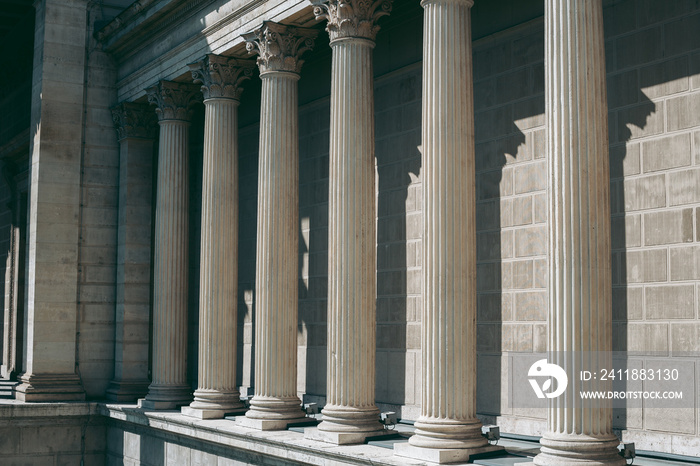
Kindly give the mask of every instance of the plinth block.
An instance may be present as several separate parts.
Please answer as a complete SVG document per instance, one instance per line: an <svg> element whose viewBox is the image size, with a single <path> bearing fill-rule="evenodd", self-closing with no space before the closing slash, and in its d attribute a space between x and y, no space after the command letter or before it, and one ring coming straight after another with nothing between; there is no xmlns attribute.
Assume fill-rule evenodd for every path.
<svg viewBox="0 0 700 466"><path fill-rule="evenodd" d="M331 432L319 430L318 428L309 428L304 430L304 434L306 439L314 440L337 445L344 445L363 444L368 437L376 437L394 434L395 432L382 429L383 430L364 432Z"/></svg>
<svg viewBox="0 0 700 466"><path fill-rule="evenodd" d="M446 464L460 462L469 462L474 456L506 450L502 446L490 445L484 447L469 449L440 449L416 447L407 443L399 443L394 446L394 456L403 457L425 461L438 464Z"/></svg>

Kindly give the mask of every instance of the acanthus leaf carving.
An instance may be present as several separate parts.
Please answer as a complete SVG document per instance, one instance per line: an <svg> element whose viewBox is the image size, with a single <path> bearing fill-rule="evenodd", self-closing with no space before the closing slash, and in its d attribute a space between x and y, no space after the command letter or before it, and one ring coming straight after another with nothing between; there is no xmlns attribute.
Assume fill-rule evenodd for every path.
<svg viewBox="0 0 700 466"><path fill-rule="evenodd" d="M392 7L392 0L309 0L314 7L314 14L317 19L327 19L326 29L332 41L345 38L362 38L374 41L380 28L377 24L377 20L381 17L390 14Z"/></svg>
<svg viewBox="0 0 700 466"><path fill-rule="evenodd" d="M244 60L212 54L208 54L201 60L195 63L189 65L194 83L201 83L201 89L204 99L217 98L226 98L239 100L243 90L241 84L243 81L252 77L255 66L254 62L250 60Z"/></svg>
<svg viewBox="0 0 700 466"><path fill-rule="evenodd" d="M192 114L192 107L203 98L200 90L200 86L194 84L190 84L161 80L155 85L146 90L149 103L156 105L156 113L159 120L177 120L190 121Z"/></svg>
<svg viewBox="0 0 700 466"><path fill-rule="evenodd" d="M131 102L123 102L112 108L112 116L119 140L130 138L155 139L156 136L157 122L156 114L150 105Z"/></svg>
<svg viewBox="0 0 700 466"><path fill-rule="evenodd" d="M249 54L258 54L257 63L260 69L261 75L267 72L277 71L299 73L304 61L300 59L301 55L308 50L312 50L319 31L312 29L289 26L269 21L265 21L261 27L243 35Z"/></svg>

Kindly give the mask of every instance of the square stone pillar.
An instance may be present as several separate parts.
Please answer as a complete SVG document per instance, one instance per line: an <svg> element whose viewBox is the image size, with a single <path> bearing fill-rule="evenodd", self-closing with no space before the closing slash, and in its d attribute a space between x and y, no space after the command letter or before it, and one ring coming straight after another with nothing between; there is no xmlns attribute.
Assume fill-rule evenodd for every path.
<svg viewBox="0 0 700 466"><path fill-rule="evenodd" d="M26 366L16 390L17 399L25 401L61 401L84 400L85 394L76 368L76 336L78 301L78 264L80 241L81 162L83 149L85 48L87 29L87 0L40 0L35 3L36 10L30 146L31 167L28 244ZM65 34L65 26L70 26L71 34Z"/></svg>

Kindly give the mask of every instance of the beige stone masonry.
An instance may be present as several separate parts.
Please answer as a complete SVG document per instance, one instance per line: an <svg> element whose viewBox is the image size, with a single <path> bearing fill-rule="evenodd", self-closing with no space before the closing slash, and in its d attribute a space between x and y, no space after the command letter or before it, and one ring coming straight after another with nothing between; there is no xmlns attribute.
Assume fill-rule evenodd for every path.
<svg viewBox="0 0 700 466"><path fill-rule="evenodd" d="M289 422L304 417L297 394L297 359L299 203L298 81L302 62L301 55L312 47L318 31L287 26L266 21L262 27L244 36L249 52L259 54L258 64L262 81L262 97L260 122L257 245L256 258L255 392L250 404L250 409L240 421L242 425L262 430L285 429Z"/></svg>
<svg viewBox="0 0 700 466"><path fill-rule="evenodd" d="M201 418L222 418L227 413L244 409L236 383L238 252L238 130L237 111L242 90L241 83L252 75L253 63L210 54L201 61L190 65L193 80L202 84L205 108L202 203L202 222L200 266L198 387L194 394L194 401L187 407L182 408L183 414Z"/></svg>
<svg viewBox="0 0 700 466"><path fill-rule="evenodd" d="M374 106L372 52L377 31L376 20L391 11L391 0L370 3L362 0L313 0L314 14L318 19L326 19L332 53L330 136L329 254L327 373L327 400L323 413L324 419L317 429L307 429L308 436L332 443L361 443L365 437L382 431L375 401L376 294L376 219L374 133Z"/></svg>
<svg viewBox="0 0 700 466"><path fill-rule="evenodd" d="M124 102L111 110L120 145L119 178L119 196L115 336L115 359L114 376L107 390L107 398L119 402L135 400L145 395L149 384L148 373L148 342L142 338L148 335L150 307L149 297L151 260L150 254L151 234L151 186L154 142L157 135L157 120L153 109L147 104Z"/></svg>
<svg viewBox="0 0 700 466"><path fill-rule="evenodd" d="M26 364L15 394L19 401L72 401L85 399L84 390L76 370L76 337L78 302L78 252L80 240L80 200L84 105L82 100L69 107L61 99L61 92L47 92L48 89L63 89L78 86L83 95L83 76L85 67L86 1L46 0L36 3L33 82L32 87L30 158L30 185L27 271ZM71 23L75 32L62 38L63 20ZM46 257L60 254L68 258L60 263ZM38 215L40 211L52 212L52 215ZM72 80L75 75L80 76L79 84Z"/></svg>
<svg viewBox="0 0 700 466"><path fill-rule="evenodd" d="M158 162L156 212L154 246L153 327L152 344L153 348L152 379L148 394L141 403L142 407L149 409L171 409L191 402L191 393L187 378L187 333L189 214L188 136L192 104L202 97L198 86L166 81L162 81L147 90L149 102L155 104L160 126Z"/></svg>
<svg viewBox="0 0 700 466"><path fill-rule="evenodd" d="M545 5L545 93L547 122L549 239L549 323L547 348L551 355L548 362L558 364L571 375L596 363L604 367L612 367L612 333L609 175L608 158L608 123L602 5L601 0L547 0ZM541 452L534 460L535 465L625 465L625 460L616 453L619 441L612 431L612 408L610 400L578 400L573 394L579 389L571 379L572 389L549 401L548 427L541 441ZM610 381L594 380L585 389L602 391L611 389Z"/></svg>

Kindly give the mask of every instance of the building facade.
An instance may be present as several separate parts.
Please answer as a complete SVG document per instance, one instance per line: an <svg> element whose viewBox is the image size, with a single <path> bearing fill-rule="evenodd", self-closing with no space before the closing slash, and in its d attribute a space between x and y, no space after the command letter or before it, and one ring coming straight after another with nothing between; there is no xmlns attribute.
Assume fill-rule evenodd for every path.
<svg viewBox="0 0 700 466"><path fill-rule="evenodd" d="M617 451L620 441L636 443L636 449L698 458L700 451L700 4L698 0L497 0L143 0L135 1L39 0L33 4L15 0L2 6L3 53L12 65L1 75L0 261L5 264L0 415L0 454L8 464L366 464L458 463L493 449L482 435L483 424L497 424L503 433L542 438L535 464L625 464ZM568 392L531 404L520 396L536 386L536 361L542 356L568 374ZM415 426L415 435L391 449L358 445L385 432L378 413L392 411ZM682 402L655 403L647 399L585 399L581 392L682 392ZM299 433L286 428L305 419L304 402L322 406L322 422ZM646 377L674 373L670 385Z"/></svg>

